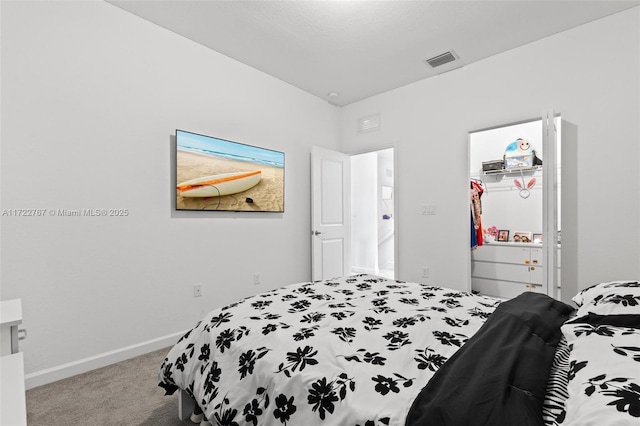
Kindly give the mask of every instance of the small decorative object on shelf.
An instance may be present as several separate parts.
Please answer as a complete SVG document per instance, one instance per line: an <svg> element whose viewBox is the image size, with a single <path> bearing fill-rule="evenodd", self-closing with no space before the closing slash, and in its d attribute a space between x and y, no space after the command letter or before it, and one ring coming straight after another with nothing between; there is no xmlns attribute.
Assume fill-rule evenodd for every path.
<svg viewBox="0 0 640 426"><path fill-rule="evenodd" d="M522 178L522 183L516 178L515 180L514 178L514 183L519 190L519 195L523 198L528 198L530 194L530 189L534 186L536 182L536 177L532 177L526 184L525 188L524 178Z"/></svg>
<svg viewBox="0 0 640 426"><path fill-rule="evenodd" d="M490 243L496 241L498 237L498 228L494 226L484 229L484 242Z"/></svg>
<svg viewBox="0 0 640 426"><path fill-rule="evenodd" d="M509 230L499 230L498 235L498 241L503 242L508 242L509 240Z"/></svg>
<svg viewBox="0 0 640 426"><path fill-rule="evenodd" d="M542 164L542 160L538 158L535 150L530 141L520 138L515 141L510 143L505 149L504 162L504 169L510 169L526 167L530 167Z"/></svg>
<svg viewBox="0 0 640 426"><path fill-rule="evenodd" d="M543 241L543 234L539 233L534 233L533 236L533 243L542 243Z"/></svg>
<svg viewBox="0 0 640 426"><path fill-rule="evenodd" d="M493 161L482 162L482 171L484 172L497 171L501 171L503 170L504 160L491 160Z"/></svg>
<svg viewBox="0 0 640 426"><path fill-rule="evenodd" d="M530 243L531 241L531 232L515 232L513 238L514 242Z"/></svg>

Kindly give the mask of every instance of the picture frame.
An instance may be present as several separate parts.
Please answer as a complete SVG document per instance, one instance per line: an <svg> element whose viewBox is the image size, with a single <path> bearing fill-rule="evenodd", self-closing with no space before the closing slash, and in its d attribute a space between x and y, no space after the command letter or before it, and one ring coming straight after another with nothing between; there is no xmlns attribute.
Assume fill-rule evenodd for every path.
<svg viewBox="0 0 640 426"><path fill-rule="evenodd" d="M543 234L541 233L534 233L532 238L532 242L535 243L542 243L543 241Z"/></svg>
<svg viewBox="0 0 640 426"><path fill-rule="evenodd" d="M508 242L509 240L509 230L499 230L498 232L498 236L497 241L502 242Z"/></svg>
<svg viewBox="0 0 640 426"><path fill-rule="evenodd" d="M180 211L214 211L284 213L285 179L285 153L259 146L176 129L175 134L175 164L172 165L175 178L175 210Z"/></svg>
<svg viewBox="0 0 640 426"><path fill-rule="evenodd" d="M530 232L518 231L520 232L514 232L514 234L513 238L514 242L531 243L532 239L532 233Z"/></svg>

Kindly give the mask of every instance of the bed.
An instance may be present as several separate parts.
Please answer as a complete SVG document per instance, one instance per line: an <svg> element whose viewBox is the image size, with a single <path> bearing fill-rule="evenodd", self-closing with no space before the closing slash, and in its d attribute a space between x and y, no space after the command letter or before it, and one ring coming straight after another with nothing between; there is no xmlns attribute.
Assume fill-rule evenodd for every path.
<svg viewBox="0 0 640 426"><path fill-rule="evenodd" d="M425 284L395 281L369 275L355 275L332 280L295 284L253 296L208 313L171 348L159 370L159 384L169 395L177 391L195 401L212 425L301 425L396 426L484 424L539 425L638 424L640 413L640 287L637 281L606 283L586 289L574 297L577 309L539 293L527 293L507 301ZM602 422L601 415L616 422Z"/></svg>

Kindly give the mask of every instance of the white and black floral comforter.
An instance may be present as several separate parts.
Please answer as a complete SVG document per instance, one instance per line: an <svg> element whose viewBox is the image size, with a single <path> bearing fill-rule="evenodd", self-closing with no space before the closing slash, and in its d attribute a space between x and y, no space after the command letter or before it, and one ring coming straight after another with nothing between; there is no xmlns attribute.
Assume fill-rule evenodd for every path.
<svg viewBox="0 0 640 426"><path fill-rule="evenodd" d="M640 281L629 280L603 283L597 284L582 291L572 299L579 306L576 318L562 325L562 331L568 343L566 381L566 398L555 419L555 425L570 426L610 425L623 426L640 426Z"/></svg>
<svg viewBox="0 0 640 426"><path fill-rule="evenodd" d="M226 307L212 311L181 339L171 350L164 361L159 375L160 385L170 393L180 388L192 395L213 425L312 425L325 424L352 426L402 425L413 401L437 369L459 349L481 326L499 303L495 299L423 284L391 281L366 274L321 282L297 284L247 298Z"/></svg>

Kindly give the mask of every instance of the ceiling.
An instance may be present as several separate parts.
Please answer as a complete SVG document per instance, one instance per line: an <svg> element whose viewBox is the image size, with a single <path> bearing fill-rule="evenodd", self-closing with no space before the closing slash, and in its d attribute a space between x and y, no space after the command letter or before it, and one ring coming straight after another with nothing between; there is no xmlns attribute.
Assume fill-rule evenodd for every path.
<svg viewBox="0 0 640 426"><path fill-rule="evenodd" d="M296 1L144 0L107 0L107 2L339 106L343 106L457 68L640 4L640 0L626 1L607 0L587 1L578 0L542 1L517 0L497 1L484 0L466 1L454 0L373 1ZM459 59L433 69L425 60L451 50Z"/></svg>

